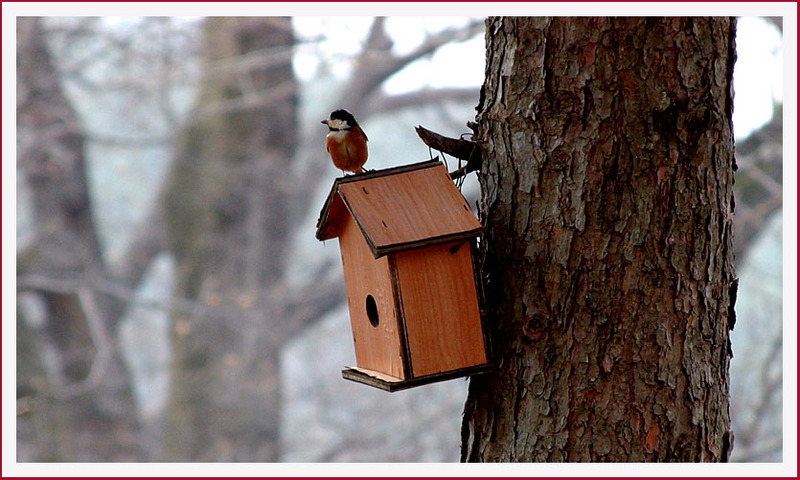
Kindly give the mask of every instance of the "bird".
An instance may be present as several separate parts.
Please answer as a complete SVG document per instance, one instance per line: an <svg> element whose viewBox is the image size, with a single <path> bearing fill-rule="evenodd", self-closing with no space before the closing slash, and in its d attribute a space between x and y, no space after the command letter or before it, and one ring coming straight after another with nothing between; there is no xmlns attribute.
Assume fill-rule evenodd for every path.
<svg viewBox="0 0 800 480"><path fill-rule="evenodd" d="M368 138L351 113L343 108L332 111L329 117L321 122L328 126L329 131L326 137L327 149L335 166L344 172L365 173L363 166L367 160L368 154L367 142Z"/></svg>

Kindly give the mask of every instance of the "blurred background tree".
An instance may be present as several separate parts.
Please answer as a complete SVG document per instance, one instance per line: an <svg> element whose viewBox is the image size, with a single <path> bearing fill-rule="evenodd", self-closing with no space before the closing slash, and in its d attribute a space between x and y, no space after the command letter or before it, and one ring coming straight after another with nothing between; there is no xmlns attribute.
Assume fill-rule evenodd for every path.
<svg viewBox="0 0 800 480"><path fill-rule="evenodd" d="M17 19L17 449L19 461L457 461L466 381L453 381L390 395L341 380L339 369L353 359L338 247L315 242L313 226L324 197L337 174L325 155L321 119L338 106L353 111L371 138L370 169L426 160L428 152L412 131L418 123L456 137L474 116L483 65L482 53L459 48L482 43L483 19L464 18L169 18L21 18ZM747 272L760 266L774 272L781 262L753 253L779 229L782 194L782 115L779 96L770 121L745 138L737 139L736 242L741 302L759 314L760 336L745 365L732 361L732 416L737 439L732 460L779 460L781 456L781 286L770 286L765 300L748 300ZM757 337L742 311L733 336L735 356ZM780 58L780 19L750 19L761 32L779 33L775 54ZM464 194L476 199L475 183L466 184Z"/></svg>

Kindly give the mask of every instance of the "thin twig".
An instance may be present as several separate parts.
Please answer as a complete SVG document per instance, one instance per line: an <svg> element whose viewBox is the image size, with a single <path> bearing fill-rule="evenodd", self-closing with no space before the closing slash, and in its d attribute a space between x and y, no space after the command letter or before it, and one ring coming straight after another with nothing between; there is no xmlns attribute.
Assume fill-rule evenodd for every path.
<svg viewBox="0 0 800 480"><path fill-rule="evenodd" d="M17 278L17 288L21 290L28 290L49 292L65 294L78 294L85 289L96 291L138 307L194 314L218 315L222 313L220 307L210 307L188 299L172 299L167 302L146 300L139 297L134 290L114 282L109 281L97 282L81 278L69 279L58 279L36 274L29 274Z"/></svg>

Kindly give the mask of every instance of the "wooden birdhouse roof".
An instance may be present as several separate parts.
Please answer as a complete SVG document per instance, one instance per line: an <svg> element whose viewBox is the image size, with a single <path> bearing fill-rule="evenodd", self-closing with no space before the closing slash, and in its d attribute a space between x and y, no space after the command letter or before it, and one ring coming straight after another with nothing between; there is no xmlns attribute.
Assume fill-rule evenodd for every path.
<svg viewBox="0 0 800 480"><path fill-rule="evenodd" d="M328 196L317 223L316 237L321 240L339 237L345 215L352 215L364 236L375 258L391 252L481 235L482 227L470 209L466 201L452 181L444 165L438 159L425 162L340 178L336 179Z"/></svg>

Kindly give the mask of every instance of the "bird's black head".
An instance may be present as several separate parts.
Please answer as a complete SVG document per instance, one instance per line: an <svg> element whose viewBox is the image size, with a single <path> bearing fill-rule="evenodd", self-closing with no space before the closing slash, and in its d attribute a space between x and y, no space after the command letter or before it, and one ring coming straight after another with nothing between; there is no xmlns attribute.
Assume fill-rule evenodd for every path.
<svg viewBox="0 0 800 480"><path fill-rule="evenodd" d="M353 115L348 111L344 109L337 109L331 113L327 119L322 121L322 123L326 124L333 128L350 128L358 125L358 124Z"/></svg>
<svg viewBox="0 0 800 480"><path fill-rule="evenodd" d="M342 120L346 122L351 126L356 126L357 122L352 114L348 111L344 109L340 109L333 111L330 115L330 119L337 119Z"/></svg>

